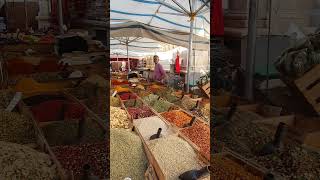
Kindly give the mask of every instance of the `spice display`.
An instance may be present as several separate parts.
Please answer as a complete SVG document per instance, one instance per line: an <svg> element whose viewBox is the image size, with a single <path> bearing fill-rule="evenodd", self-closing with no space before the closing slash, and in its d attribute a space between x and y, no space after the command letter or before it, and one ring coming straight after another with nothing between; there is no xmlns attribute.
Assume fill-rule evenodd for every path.
<svg viewBox="0 0 320 180"><path fill-rule="evenodd" d="M255 174L247 169L245 168L247 167L242 164L240 164L234 161L229 158L221 156L216 156L211 159L213 159L211 163L211 172L213 177L218 180L237 179L257 180L263 180L263 176L262 178L261 175Z"/></svg>
<svg viewBox="0 0 320 180"><path fill-rule="evenodd" d="M172 123L178 127L181 128L185 125L191 121L192 117L185 113L181 111L168 111L170 112L165 112L161 114L165 119L171 123Z"/></svg>
<svg viewBox="0 0 320 180"><path fill-rule="evenodd" d="M210 121L210 103L207 103L201 108L201 112L206 121Z"/></svg>
<svg viewBox="0 0 320 180"><path fill-rule="evenodd" d="M167 111L172 107L172 104L167 101L163 99L160 99L156 101L152 104L152 108L159 113Z"/></svg>
<svg viewBox="0 0 320 180"><path fill-rule="evenodd" d="M171 135L169 136L149 141L148 145L155 158L163 172L166 179L178 180L179 175L187 171L195 169L201 169L197 155L191 146L187 142L176 136Z"/></svg>
<svg viewBox="0 0 320 180"><path fill-rule="evenodd" d="M129 119L125 110L122 109L117 107L110 107L110 127L113 128L125 128L125 129L129 128Z"/></svg>
<svg viewBox="0 0 320 180"><path fill-rule="evenodd" d="M0 93L0 109L6 109L10 102L14 96L15 93L13 91L9 90L1 90Z"/></svg>
<svg viewBox="0 0 320 180"><path fill-rule="evenodd" d="M49 155L39 152L29 147L17 144L0 141L0 169L1 167L0 175L1 179L38 179L55 180L58 178L57 171L55 164L53 164Z"/></svg>
<svg viewBox="0 0 320 180"><path fill-rule="evenodd" d="M137 119L149 117L154 115L154 114L151 109L146 106L141 106L143 107L135 108L132 107L128 108L128 111L130 115L131 115L133 119Z"/></svg>
<svg viewBox="0 0 320 180"><path fill-rule="evenodd" d="M130 89L128 88L124 88L120 86L117 86L114 88L116 92L117 91L119 93L126 92L130 92Z"/></svg>
<svg viewBox="0 0 320 180"><path fill-rule="evenodd" d="M151 94L153 93L149 91L141 91L141 90L137 92L138 96L142 97L142 98Z"/></svg>
<svg viewBox="0 0 320 180"><path fill-rule="evenodd" d="M103 88L108 86L108 84L105 78L102 77L96 74L89 76L88 78L83 81L83 83L87 83L87 82L92 84L96 84L99 87Z"/></svg>
<svg viewBox="0 0 320 180"><path fill-rule="evenodd" d="M181 130L181 133L185 135L188 138L196 145L200 148L200 151L204 154L206 158L210 159L210 127L202 122L196 121L191 127L187 128Z"/></svg>
<svg viewBox="0 0 320 180"><path fill-rule="evenodd" d="M149 94L149 95L142 98L148 105L152 105L157 99L158 101L159 96L153 94Z"/></svg>
<svg viewBox="0 0 320 180"><path fill-rule="evenodd" d="M141 107L143 104L144 103L140 100L135 99L131 99L126 101L125 100L124 105L127 107Z"/></svg>
<svg viewBox="0 0 320 180"><path fill-rule="evenodd" d="M194 108L195 107L196 107L197 102L190 98L191 97L185 96L184 96L181 101L181 103L180 101L182 107L187 110L190 110Z"/></svg>
<svg viewBox="0 0 320 180"><path fill-rule="evenodd" d="M100 89L97 85L88 83L84 83L82 84L76 88L69 90L69 93L78 98L79 99L86 99L90 97L96 97L98 95L97 93L102 90L103 91L105 91L105 89L101 88Z"/></svg>
<svg viewBox="0 0 320 180"><path fill-rule="evenodd" d="M2 110L0 110L0 141L4 141L9 142L23 144L34 143L35 141L35 132L33 126L32 121L26 117L15 112L9 112Z"/></svg>
<svg viewBox="0 0 320 180"><path fill-rule="evenodd" d="M151 117L139 119L134 120L133 124L139 131L141 135L145 140L149 140L150 136L154 135L157 131L159 127L160 128L162 129L160 137L166 136L171 133L168 126L158 117L156 116L152 116L154 117Z"/></svg>
<svg viewBox="0 0 320 180"><path fill-rule="evenodd" d="M46 82L59 80L64 79L56 72L42 72L44 73L40 73L32 74L31 76L34 80L41 83L42 82Z"/></svg>
<svg viewBox="0 0 320 180"><path fill-rule="evenodd" d="M114 97L110 96L110 106L116 107L120 107L121 105L120 99L118 97Z"/></svg>
<svg viewBox="0 0 320 180"><path fill-rule="evenodd" d="M124 80L118 79L120 80L112 79L111 81L112 85L119 85L128 84L130 83L126 80Z"/></svg>
<svg viewBox="0 0 320 180"><path fill-rule="evenodd" d="M129 131L122 129L111 129L110 132L110 179L123 179L127 177L138 180L139 179L143 179L145 172L147 168L147 160L141 140L137 135Z"/></svg>
<svg viewBox="0 0 320 180"><path fill-rule="evenodd" d="M109 174L108 168L109 162L107 150L108 148L108 142L99 142L101 143L87 144L68 146L59 146L52 148L52 149L58 160L61 164L64 169L68 170L73 172L75 179L79 179L82 178L83 172L83 166L87 163L90 167L92 175L97 176L101 179L107 178Z"/></svg>
<svg viewBox="0 0 320 180"><path fill-rule="evenodd" d="M120 95L121 100L127 100L132 99L136 99L137 97L135 94L131 93L124 93Z"/></svg>

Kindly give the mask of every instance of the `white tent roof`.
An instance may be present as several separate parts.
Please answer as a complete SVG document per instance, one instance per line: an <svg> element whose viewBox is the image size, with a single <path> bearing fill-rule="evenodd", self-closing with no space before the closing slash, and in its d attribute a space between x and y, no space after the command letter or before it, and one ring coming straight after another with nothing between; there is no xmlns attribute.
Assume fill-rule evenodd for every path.
<svg viewBox="0 0 320 180"><path fill-rule="evenodd" d="M140 0L111 0L110 5L110 16L111 24L117 23L119 21L135 21L143 23L149 25L162 28L178 30L184 32L190 32L190 17L188 17L188 12L197 12L198 15L194 18L194 33L200 36L207 37L209 40L210 32L210 1L206 0ZM190 7L190 3L192 4Z"/></svg>

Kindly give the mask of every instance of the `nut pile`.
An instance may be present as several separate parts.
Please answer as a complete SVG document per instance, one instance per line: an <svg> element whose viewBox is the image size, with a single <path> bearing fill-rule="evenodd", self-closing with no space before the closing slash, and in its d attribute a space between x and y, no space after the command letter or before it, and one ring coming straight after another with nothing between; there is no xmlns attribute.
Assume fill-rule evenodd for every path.
<svg viewBox="0 0 320 180"><path fill-rule="evenodd" d="M110 127L113 128L125 128L125 129L129 128L129 120L126 111L120 108L116 107L110 107Z"/></svg>
<svg viewBox="0 0 320 180"><path fill-rule="evenodd" d="M168 111L170 112L165 112L161 114L165 119L171 123L172 123L178 127L181 128L185 125L191 121L192 117L185 113L181 111Z"/></svg>
<svg viewBox="0 0 320 180"><path fill-rule="evenodd" d="M92 175L97 176L101 179L106 178L109 174L108 168L109 162L107 150L108 146L108 142L99 142L101 143L87 144L68 146L59 146L52 148L53 151L59 161L64 169L68 170L73 172L75 179L80 179L82 175L83 166L86 164L90 165Z"/></svg>
<svg viewBox="0 0 320 180"><path fill-rule="evenodd" d="M141 107L143 104L141 100L133 99L132 99L125 101L124 104L126 107Z"/></svg>
<svg viewBox="0 0 320 180"><path fill-rule="evenodd" d="M124 93L120 95L121 100L127 100L132 99L136 99L137 97L135 94L131 93Z"/></svg>
<svg viewBox="0 0 320 180"><path fill-rule="evenodd" d="M212 171L211 172L213 177L218 180L237 179L256 180L262 180L263 178L262 176L256 175L251 172L250 172L242 165L226 157L218 156L212 157L213 161L212 159L211 167Z"/></svg>
<svg viewBox="0 0 320 180"><path fill-rule="evenodd" d="M187 171L201 168L198 160L197 155L191 146L187 142L176 136L172 135L166 137L149 141L148 145L155 158L163 172L167 180L168 179L177 180L179 175Z"/></svg>
<svg viewBox="0 0 320 180"><path fill-rule="evenodd" d="M121 105L120 99L118 97L114 97L110 96L110 106L116 107L120 107Z"/></svg>
<svg viewBox="0 0 320 180"><path fill-rule="evenodd" d="M135 134L129 131L122 129L111 129L110 132L110 179L123 179L127 177L138 180L143 178L145 172L147 168L147 161L142 142L140 138Z"/></svg>
<svg viewBox="0 0 320 180"><path fill-rule="evenodd" d="M210 159L210 127L205 124L201 122L197 121L190 127L181 130L181 133L185 135L187 137L196 145L200 148L200 151L204 154L206 158Z"/></svg>
<svg viewBox="0 0 320 180"><path fill-rule="evenodd" d="M154 115L154 114L150 108L146 106L141 106L143 107L135 108L132 107L128 108L128 111L130 115L131 115L133 119L137 119L149 117Z"/></svg>
<svg viewBox="0 0 320 180"><path fill-rule="evenodd" d="M37 180L35 179L57 180L57 171L56 167L51 160L49 155L39 152L29 147L17 144L5 142L0 141L0 169L1 167L0 175L1 179L32 179Z"/></svg>
<svg viewBox="0 0 320 180"><path fill-rule="evenodd" d="M31 120L22 115L19 114L15 112L9 112L2 110L0 110L0 141L12 142L13 143L23 144L34 143L35 141L35 132Z"/></svg>
<svg viewBox="0 0 320 180"><path fill-rule="evenodd" d="M145 118L134 120L133 124L139 131L141 135L145 140L149 140L150 136L151 136L157 133L158 129L158 128L162 128L162 129L160 137L166 136L166 135L170 134L170 132L169 128L159 117L156 116Z"/></svg>

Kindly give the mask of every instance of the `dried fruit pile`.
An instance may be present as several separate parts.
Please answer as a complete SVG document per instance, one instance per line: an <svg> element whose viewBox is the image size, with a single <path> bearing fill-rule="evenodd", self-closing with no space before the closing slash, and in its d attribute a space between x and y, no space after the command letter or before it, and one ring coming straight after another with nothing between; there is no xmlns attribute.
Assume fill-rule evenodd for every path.
<svg viewBox="0 0 320 180"><path fill-rule="evenodd" d="M110 127L113 128L125 128L125 129L129 128L129 119L125 110L122 109L117 107L110 107Z"/></svg>
<svg viewBox="0 0 320 180"><path fill-rule="evenodd" d="M133 119L137 119L149 117L154 115L154 114L150 108L146 106L144 106L137 108L132 108L134 107L128 108L128 111L130 115L131 115Z"/></svg>
<svg viewBox="0 0 320 180"><path fill-rule="evenodd" d="M185 135L188 138L196 145L197 145L205 156L206 158L210 159L210 127L202 122L196 121L191 127L187 128L181 130L181 133Z"/></svg>
<svg viewBox="0 0 320 180"><path fill-rule="evenodd" d="M217 157L212 157L213 161L212 159L211 167L212 171L211 172L213 177L217 180L241 179L254 180L261 180L264 178L250 172L242 165L226 157L216 156Z"/></svg>
<svg viewBox="0 0 320 180"><path fill-rule="evenodd" d="M166 179L179 179L178 176L183 173L190 170L197 169L201 168L199 162L197 155L191 146L187 142L176 136L172 135L173 136L169 136L162 138L153 140L148 143L150 149L163 172Z"/></svg>
<svg viewBox="0 0 320 180"><path fill-rule="evenodd" d="M57 171L56 167L53 163L50 158L47 154L41 153L29 147L17 144L5 142L0 141L0 169L1 167L0 175L1 179L35 179L57 180Z"/></svg>
<svg viewBox="0 0 320 180"><path fill-rule="evenodd" d="M147 168L147 161L143 146L140 138L135 134L129 131L122 129L111 129L110 132L110 179L123 179L129 177L132 179L143 179L145 172Z"/></svg>
<svg viewBox="0 0 320 180"><path fill-rule="evenodd" d="M116 107L120 107L121 105L120 99L118 97L114 97L110 96L110 106Z"/></svg>
<svg viewBox="0 0 320 180"><path fill-rule="evenodd" d="M133 124L139 131L141 135L145 140L149 140L150 136L157 133L158 129L158 128L162 128L161 134L160 137L168 135L170 132L168 127L159 117L155 116L151 117L134 120Z"/></svg>
<svg viewBox="0 0 320 180"><path fill-rule="evenodd" d="M120 95L121 100L127 100L132 99L136 99L137 97L135 94L131 93L124 93Z"/></svg>
<svg viewBox="0 0 320 180"><path fill-rule="evenodd" d="M185 113L181 111L172 111L168 112L165 112L161 114L168 122L172 123L178 127L181 128L185 125L191 121L192 117Z"/></svg>
<svg viewBox="0 0 320 180"><path fill-rule="evenodd" d="M128 107L141 107L143 104L141 100L133 99L129 100L128 100L124 102L125 106Z"/></svg>
<svg viewBox="0 0 320 180"><path fill-rule="evenodd" d="M76 179L82 178L83 166L86 164L90 165L90 170L91 168L92 175L97 176L101 179L108 177L109 173L108 168L109 162L107 150L108 148L108 142L101 142L99 143L91 144L87 144L68 146L59 146L52 148L52 149L58 160L61 164L63 168L67 170L72 171Z"/></svg>
<svg viewBox="0 0 320 180"><path fill-rule="evenodd" d="M12 142L13 143L23 144L34 143L35 141L35 132L33 126L32 121L24 116L19 114L15 112L9 112L2 110L0 110L0 141Z"/></svg>

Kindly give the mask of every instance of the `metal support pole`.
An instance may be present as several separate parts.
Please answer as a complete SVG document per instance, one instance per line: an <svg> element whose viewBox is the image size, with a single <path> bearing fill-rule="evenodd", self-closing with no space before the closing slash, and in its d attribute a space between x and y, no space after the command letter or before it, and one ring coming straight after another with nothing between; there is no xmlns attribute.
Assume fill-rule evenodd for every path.
<svg viewBox="0 0 320 180"><path fill-rule="evenodd" d="M245 85L246 89L246 96L249 100L253 100L253 82L255 60L255 56L256 36L256 16L257 4L257 0L250 0L249 7L248 33L247 40L246 69L246 81Z"/></svg>
<svg viewBox="0 0 320 180"><path fill-rule="evenodd" d="M189 83L190 69L189 65L191 61L192 57L192 53L193 41L192 43L193 39L193 31L194 21L193 17L191 17L190 22L190 27L189 42L188 56L187 63L187 73L185 85L186 85L186 93L189 93Z"/></svg>
<svg viewBox="0 0 320 180"><path fill-rule="evenodd" d="M62 0L58 0L57 3L58 1L58 9L57 7L58 11L58 16L59 28L60 34L64 34L63 25L63 11L62 4Z"/></svg>
<svg viewBox="0 0 320 180"><path fill-rule="evenodd" d="M129 53L129 47L127 46L129 46L128 42L126 42L127 54L128 70L129 73L130 71L130 66Z"/></svg>

